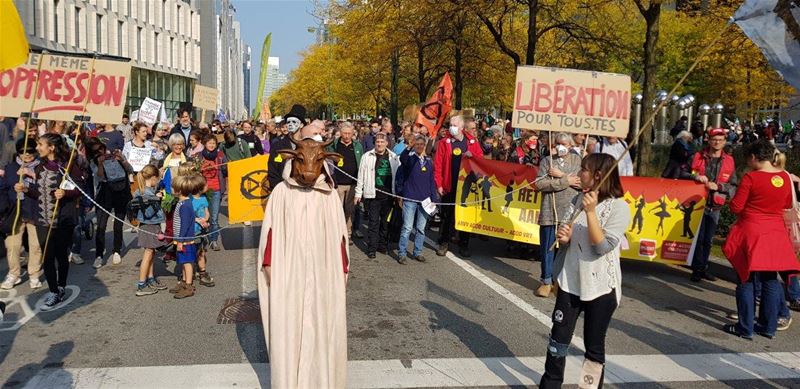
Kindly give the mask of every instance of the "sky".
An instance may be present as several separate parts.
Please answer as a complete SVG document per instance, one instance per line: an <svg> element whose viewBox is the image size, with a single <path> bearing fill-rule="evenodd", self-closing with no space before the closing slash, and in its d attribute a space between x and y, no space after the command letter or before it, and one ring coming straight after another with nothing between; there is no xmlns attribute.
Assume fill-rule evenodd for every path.
<svg viewBox="0 0 800 389"><path fill-rule="evenodd" d="M242 40L251 47L252 58L251 63L251 105L255 105L256 100L260 69L261 50L265 36L272 31L272 37L270 55L280 57L280 71L287 74L297 66L301 59L300 52L315 42L315 34L307 32L309 27L316 27L317 22L314 17L310 14L313 9L313 4L311 0L234 0L233 4L236 9L236 17L241 25Z"/></svg>

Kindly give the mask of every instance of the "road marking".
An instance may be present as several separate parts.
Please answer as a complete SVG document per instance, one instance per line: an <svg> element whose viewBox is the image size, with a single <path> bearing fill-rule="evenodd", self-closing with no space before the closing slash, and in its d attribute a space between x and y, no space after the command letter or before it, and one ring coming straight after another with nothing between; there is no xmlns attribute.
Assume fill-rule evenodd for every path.
<svg viewBox="0 0 800 389"><path fill-rule="evenodd" d="M258 257L255 255L258 246L254 249L249 249L250 246L254 239L254 226L243 226L242 239L243 254L242 261L242 297L246 297L257 290L256 270L255 263Z"/></svg>
<svg viewBox="0 0 800 389"><path fill-rule="evenodd" d="M27 300L28 295L17 296L16 290L8 290L9 297L2 299L7 303L5 317L9 317L10 308L15 305L19 305L23 312L19 319L13 321L7 320L0 323L0 332L5 331L16 331L39 313L42 312L41 307L48 293L43 294L38 300L32 308ZM53 309L45 312L53 312L61 309L67 306L77 298L80 293L80 288L75 285L67 285L65 289L68 291L66 300L60 303Z"/></svg>
<svg viewBox="0 0 800 389"><path fill-rule="evenodd" d="M473 358L357 361L348 362L348 388L367 389L376 388L455 387L537 385L544 368L545 357ZM773 353L748 353L656 355L620 355L607 357L605 384L687 382L707 382L741 380L800 379L800 353L777 352ZM64 387L87 388L195 387L202 388L257 387L266 386L269 381L269 364L231 364L98 368L44 369L28 382L24 389ZM578 384L583 357L569 356L567 364L564 384Z"/></svg>
<svg viewBox="0 0 800 389"><path fill-rule="evenodd" d="M552 321L549 315L545 314L492 279L476 269L471 265L448 250L446 257L500 295L544 325L549 328L552 326ZM574 334L571 343L574 347L582 351L585 351L583 338ZM439 247L436 243L426 236L425 241L433 247Z"/></svg>

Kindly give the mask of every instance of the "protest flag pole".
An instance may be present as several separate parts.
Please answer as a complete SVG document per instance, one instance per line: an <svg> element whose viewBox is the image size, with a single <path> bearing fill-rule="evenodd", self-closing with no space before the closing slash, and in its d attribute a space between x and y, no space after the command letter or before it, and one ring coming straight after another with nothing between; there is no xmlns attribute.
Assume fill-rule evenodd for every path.
<svg viewBox="0 0 800 389"><path fill-rule="evenodd" d="M204 108L201 109L201 114L200 123L201 123L205 122L205 119L206 109Z"/></svg>
<svg viewBox="0 0 800 389"><path fill-rule="evenodd" d="M591 191L597 191L603 183L610 177L612 171L617 168L622 160L638 142L642 135L648 128L652 126L657 112L670 101L670 96L673 96L679 87L684 83L688 76L695 68L733 23L733 17L726 24L700 53L685 73L668 93L667 98L662 100L650 115L621 155L604 175L599 182L596 183ZM571 226L583 211L582 209L574 213L567 224ZM549 250L553 250L556 246L558 242L558 238L556 238L556 242L551 245Z"/></svg>
<svg viewBox="0 0 800 389"><path fill-rule="evenodd" d="M37 68L36 79L34 85L34 93L31 102L29 111L25 113L21 113L21 116L27 116L26 124L23 130L24 141L23 142L23 151L27 150L29 138L27 132L30 126L31 118L35 115L34 111L38 93L41 70L44 60L45 52L41 52ZM21 201L24 195L18 193L16 197L16 208L14 222L12 225L11 236L16 235L17 224L19 221L21 210ZM18 184L23 184L24 174L19 174Z"/></svg>
<svg viewBox="0 0 800 389"><path fill-rule="evenodd" d="M91 89L93 81L95 77L95 66L97 55L93 55L90 70L90 75L87 87L87 95L84 101L81 115L74 118L77 123L78 123L73 133L75 139L73 143L68 161L62 176L62 179L58 188L62 189L70 173L71 167L74 160L80 138L81 129L85 121L91 120L86 115L86 111L91 94ZM46 237L44 247L42 247L42 257L44 260L49 243L53 226L59 210L60 199L56 198L52 215L51 216L50 223Z"/></svg>
<svg viewBox="0 0 800 389"><path fill-rule="evenodd" d="M553 140L552 131L548 131L548 142L550 165L551 170L554 166L554 160L552 155L554 146L553 145ZM556 203L556 196L555 192L551 192L552 197L552 201L556 231L557 233L559 223L558 220L558 213ZM554 243L556 250L560 246L557 238Z"/></svg>

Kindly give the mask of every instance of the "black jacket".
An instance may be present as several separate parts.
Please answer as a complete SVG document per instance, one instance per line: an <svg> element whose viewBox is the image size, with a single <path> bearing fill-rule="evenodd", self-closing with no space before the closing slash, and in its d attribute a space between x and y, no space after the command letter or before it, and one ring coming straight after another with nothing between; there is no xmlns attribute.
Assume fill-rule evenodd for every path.
<svg viewBox="0 0 800 389"><path fill-rule="evenodd" d="M257 155L264 154L264 152L261 141L255 133L256 132L252 132L248 135L246 134L242 134L237 137L252 145L250 148L251 156L255 156Z"/></svg>
<svg viewBox="0 0 800 389"><path fill-rule="evenodd" d="M282 176L285 163L285 160L278 151L294 148L289 138L290 134L282 137L278 137L273 140L270 147L270 153L268 163L268 179L270 184L270 188L273 189L283 180ZM260 141L256 143L260 145Z"/></svg>

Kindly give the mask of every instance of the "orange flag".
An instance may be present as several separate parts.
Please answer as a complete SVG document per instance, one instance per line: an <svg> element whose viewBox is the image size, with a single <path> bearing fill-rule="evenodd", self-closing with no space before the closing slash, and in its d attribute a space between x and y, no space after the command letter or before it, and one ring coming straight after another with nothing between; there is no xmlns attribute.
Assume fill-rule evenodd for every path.
<svg viewBox="0 0 800 389"><path fill-rule="evenodd" d="M432 96L421 108L417 116L416 123L427 127L430 135L434 136L442 126L452 107L452 98L453 88L449 73L445 73L444 77L439 86L434 92Z"/></svg>

